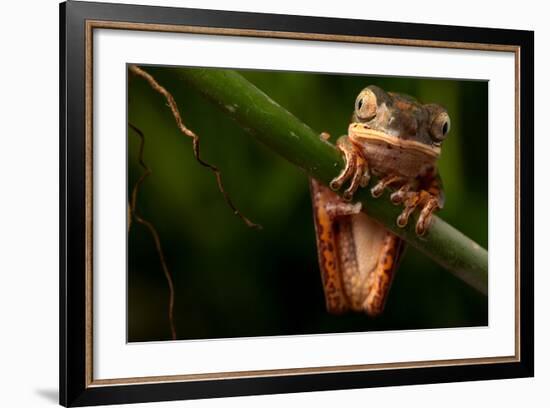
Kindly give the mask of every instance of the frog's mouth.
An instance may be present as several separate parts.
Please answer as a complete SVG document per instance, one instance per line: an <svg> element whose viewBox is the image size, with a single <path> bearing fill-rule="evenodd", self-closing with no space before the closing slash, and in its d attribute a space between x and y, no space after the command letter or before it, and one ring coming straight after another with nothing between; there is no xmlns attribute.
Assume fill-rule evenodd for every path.
<svg viewBox="0 0 550 408"><path fill-rule="evenodd" d="M435 158L439 157L441 150L439 146L432 145L428 145L412 140L401 139L395 136L387 134L387 133L369 128L362 123L353 123L349 126L348 133L352 138L355 135L363 140L370 141L377 143L384 143L393 146L408 150L413 150Z"/></svg>

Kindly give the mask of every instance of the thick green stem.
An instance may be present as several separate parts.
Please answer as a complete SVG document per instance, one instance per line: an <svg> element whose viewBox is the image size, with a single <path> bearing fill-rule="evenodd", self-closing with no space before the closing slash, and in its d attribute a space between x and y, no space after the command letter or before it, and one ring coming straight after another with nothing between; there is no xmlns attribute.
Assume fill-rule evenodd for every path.
<svg viewBox="0 0 550 408"><path fill-rule="evenodd" d="M287 160L301 168L310 176L326 184L339 173L343 165L342 158L333 145L322 140L316 132L275 102L238 73L230 70L212 69L175 69L163 70L163 86L169 90L176 89L181 81L186 81L238 122L260 141ZM377 199L372 198L367 189L362 189L354 197L362 202L365 211L395 233L471 286L482 293L487 295L488 255L486 250L438 217L434 217L429 233L422 237L417 236L414 229L418 213L414 214L406 228L398 228L395 221L401 210L398 206L392 205L387 195ZM158 68L150 67L142 67L155 76Z"/></svg>

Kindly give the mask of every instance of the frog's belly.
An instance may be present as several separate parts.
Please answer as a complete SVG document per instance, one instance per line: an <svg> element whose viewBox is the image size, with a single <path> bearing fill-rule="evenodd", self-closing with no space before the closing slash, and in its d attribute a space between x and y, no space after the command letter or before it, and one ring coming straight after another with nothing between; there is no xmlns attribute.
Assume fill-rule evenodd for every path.
<svg viewBox="0 0 550 408"><path fill-rule="evenodd" d="M375 271L378 264L387 233L386 229L363 213L359 213L346 217L340 217L337 221L337 226L335 230L336 242L340 271L343 287L351 309L357 311L364 311L364 303L370 292L369 276Z"/></svg>
<svg viewBox="0 0 550 408"><path fill-rule="evenodd" d="M435 158L419 151L389 144L383 143L370 143L363 145L363 153L368 163L369 167L373 173L382 175L389 174L394 174L403 176L409 178L413 178L423 173L429 167L435 165Z"/></svg>

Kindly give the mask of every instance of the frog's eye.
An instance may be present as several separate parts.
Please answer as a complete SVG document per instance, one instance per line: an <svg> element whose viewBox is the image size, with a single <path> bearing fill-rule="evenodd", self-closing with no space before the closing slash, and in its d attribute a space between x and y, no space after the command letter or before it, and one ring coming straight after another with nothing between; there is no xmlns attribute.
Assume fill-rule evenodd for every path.
<svg viewBox="0 0 550 408"><path fill-rule="evenodd" d="M364 121L370 120L376 116L377 108L377 99L375 94L369 89L364 89L358 96L356 100L355 111L358 118Z"/></svg>
<svg viewBox="0 0 550 408"><path fill-rule="evenodd" d="M440 112L433 121L431 127L430 132L432 137L436 142L440 142L444 140L448 134L451 127L451 123L449 115L445 112Z"/></svg>

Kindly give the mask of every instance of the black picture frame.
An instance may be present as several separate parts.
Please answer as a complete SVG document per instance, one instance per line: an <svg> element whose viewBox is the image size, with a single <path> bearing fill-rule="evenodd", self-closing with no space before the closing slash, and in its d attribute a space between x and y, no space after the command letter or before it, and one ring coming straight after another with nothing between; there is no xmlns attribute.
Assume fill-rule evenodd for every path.
<svg viewBox="0 0 550 408"><path fill-rule="evenodd" d="M534 97L534 32L528 31L312 17L113 4L70 1L60 4L60 403L65 406L78 406L127 403L343 389L525 377L534 376ZM522 142L515 161L520 171L519 190L515 193L520 197L521 206L517 244L522 248L517 262L519 269L519 357L517 361L487 364L467 364L361 371L355 371L223 379L93 386L86 369L87 347L86 310L91 299L86 282L86 202L89 198L86 189L86 21L104 21L171 25L332 35L496 45L517 47L519 59L519 130Z"/></svg>

